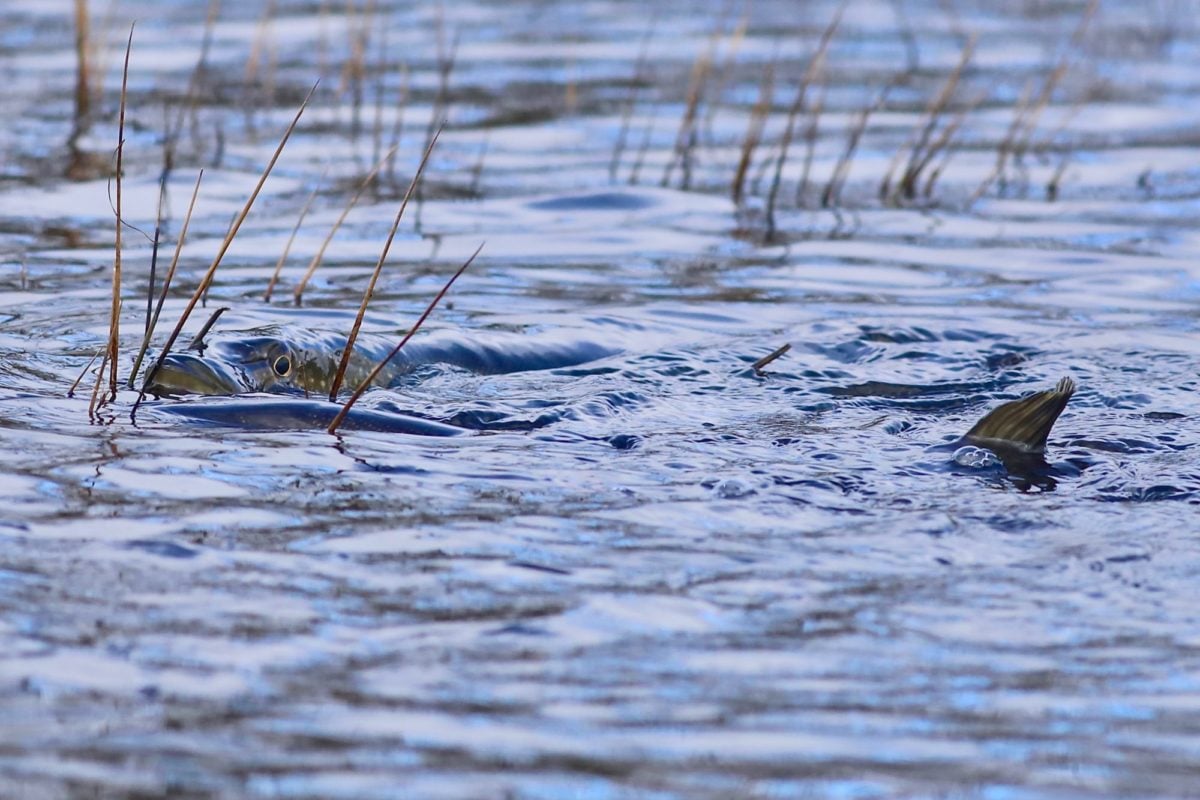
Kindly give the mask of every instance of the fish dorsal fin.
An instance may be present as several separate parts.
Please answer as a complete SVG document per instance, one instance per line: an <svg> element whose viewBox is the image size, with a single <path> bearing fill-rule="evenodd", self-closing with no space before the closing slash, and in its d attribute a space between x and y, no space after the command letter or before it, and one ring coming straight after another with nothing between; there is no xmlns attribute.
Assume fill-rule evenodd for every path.
<svg viewBox="0 0 1200 800"><path fill-rule="evenodd" d="M965 439L978 444L1000 443L1033 453L1044 451L1047 438L1053 426L1075 391L1075 383L1065 376L1057 384L1054 389L1038 392L1018 400L1004 403L987 414L966 434Z"/></svg>

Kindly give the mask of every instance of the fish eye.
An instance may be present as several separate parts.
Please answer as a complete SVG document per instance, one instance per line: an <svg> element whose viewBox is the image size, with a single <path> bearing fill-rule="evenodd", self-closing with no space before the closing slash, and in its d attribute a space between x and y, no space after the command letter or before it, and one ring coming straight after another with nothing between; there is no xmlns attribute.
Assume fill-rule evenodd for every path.
<svg viewBox="0 0 1200 800"><path fill-rule="evenodd" d="M272 367L276 375L280 377L285 378L291 374L292 368L292 363L290 358L286 355L279 355L272 363Z"/></svg>

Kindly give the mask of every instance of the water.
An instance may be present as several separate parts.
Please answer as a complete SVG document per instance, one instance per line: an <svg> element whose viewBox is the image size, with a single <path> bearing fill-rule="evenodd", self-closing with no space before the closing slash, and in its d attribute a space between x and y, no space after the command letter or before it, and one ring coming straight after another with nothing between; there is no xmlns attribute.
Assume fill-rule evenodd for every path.
<svg viewBox="0 0 1200 800"><path fill-rule="evenodd" d="M214 426L176 415L179 400L149 400L131 422L132 391L88 419L89 390L64 396L107 334L113 228L108 177L126 25L135 17L123 205L130 225L152 231L164 132L187 93L205 34L202 4L126 3L92 12L103 96L72 149L75 73L69 3L8 2L0 12L0 66L5 78L0 195L0 778L5 796L674 798L679 797L1184 797L1200 792L1197 425L1196 106L1200 45L1191 2L1103 5L1087 18L1087 3L850 3L807 102L823 104L816 130L799 116L768 236L771 171L798 80L836 8L775 3L736 4L676 3L649 20L644 5L611 0L588 4L455 2L440 12L443 57L455 53L441 101L436 5L379 2L370 19L362 86L345 69L362 17L316 2L221 7L169 181L166 263L199 167L206 176L163 322L173 324L312 80L326 78L220 269L207 306L225 306L220 335L277 326L345 332L434 120L448 118L419 204L408 209L364 329L398 336L481 240L485 251L429 322L438 337L600 341L620 352L575 368L485 376L439 368L364 399L364 408L428 417L473 431L457 438ZM1081 387L1050 437L1048 473L1030 479L954 442L988 409L1070 375ZM974 56L934 134L960 124L923 174L916 197L880 201L880 183L976 33ZM406 85L399 153L333 240L300 307L289 293L372 163L391 145ZM126 229L122 378L140 334L151 246ZM739 209L729 190L765 66L777 58L774 105ZM694 63L718 33L687 164L672 160ZM858 118L901 75L869 122L833 208L819 202ZM988 178L1021 107L1033 132L995 181ZM271 304L260 298L309 194L317 189ZM794 347L759 376L750 364L786 341ZM1059 63L1067 66L1039 112L1035 100Z"/></svg>

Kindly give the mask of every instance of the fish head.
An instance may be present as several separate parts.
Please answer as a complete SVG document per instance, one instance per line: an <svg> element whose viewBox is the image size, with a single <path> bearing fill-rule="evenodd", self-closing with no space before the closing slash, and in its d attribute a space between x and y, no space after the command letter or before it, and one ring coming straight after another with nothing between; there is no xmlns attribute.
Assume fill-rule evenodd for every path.
<svg viewBox="0 0 1200 800"><path fill-rule="evenodd" d="M243 377L230 365L222 361L188 353L170 353L158 367L150 367L143 389L146 393L158 396L171 396L195 394L204 395L231 395L246 391Z"/></svg>
<svg viewBox="0 0 1200 800"><path fill-rule="evenodd" d="M169 353L158 368L151 371L144 390L159 397L190 394L211 395L232 395L250 392L286 392L296 390L294 382L298 373L298 358L292 347L279 337L257 336L220 341L209 347L203 355L188 353Z"/></svg>

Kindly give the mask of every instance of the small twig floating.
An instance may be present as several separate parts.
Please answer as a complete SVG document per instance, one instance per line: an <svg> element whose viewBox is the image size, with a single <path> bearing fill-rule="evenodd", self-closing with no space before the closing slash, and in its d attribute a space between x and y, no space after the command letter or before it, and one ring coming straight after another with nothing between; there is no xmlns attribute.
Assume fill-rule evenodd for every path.
<svg viewBox="0 0 1200 800"><path fill-rule="evenodd" d="M774 351L756 361L752 365L752 369L757 373L762 374L763 369L768 365L789 351L791 348L791 343L785 343Z"/></svg>
<svg viewBox="0 0 1200 800"><path fill-rule="evenodd" d="M442 288L430 303L415 324L389 354L376 365L346 402L327 428L327 433L334 434L352 407L370 386L384 368L400 351L411 337L415 334L458 278L465 272L481 251L484 245L482 242L475 252L469 257Z"/></svg>
<svg viewBox="0 0 1200 800"><path fill-rule="evenodd" d="M354 322L352 326L330 389L329 398L331 402L335 401L346 371L353 348L378 279L408 204L420 182L427 163L444 127L444 122L431 139L403 198L363 297Z"/></svg>
<svg viewBox="0 0 1200 800"><path fill-rule="evenodd" d="M181 316L155 362L147 372L143 381L143 392L165 360L188 318L214 278L215 273L228 249L257 198L319 84L319 79L312 87L290 123L245 205L229 229L212 263L204 275L185 308ZM138 403L143 398L139 395Z"/></svg>

